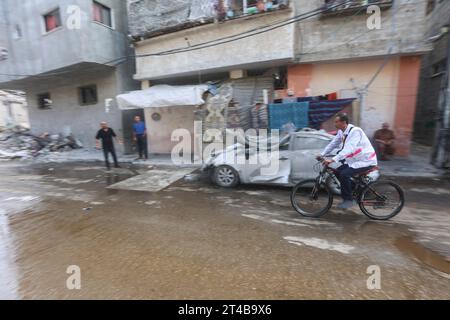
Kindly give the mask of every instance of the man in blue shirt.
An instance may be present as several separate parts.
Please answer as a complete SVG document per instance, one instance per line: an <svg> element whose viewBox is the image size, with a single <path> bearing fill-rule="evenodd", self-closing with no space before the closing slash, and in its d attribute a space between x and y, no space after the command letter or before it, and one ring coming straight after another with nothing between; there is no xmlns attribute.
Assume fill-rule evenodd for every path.
<svg viewBox="0 0 450 320"><path fill-rule="evenodd" d="M139 158L140 160L144 158L146 161L148 158L147 135L147 133L146 126L144 121L142 121L140 116L136 116L135 118L135 122L133 126L133 139L135 143L137 143L138 148L139 152Z"/></svg>

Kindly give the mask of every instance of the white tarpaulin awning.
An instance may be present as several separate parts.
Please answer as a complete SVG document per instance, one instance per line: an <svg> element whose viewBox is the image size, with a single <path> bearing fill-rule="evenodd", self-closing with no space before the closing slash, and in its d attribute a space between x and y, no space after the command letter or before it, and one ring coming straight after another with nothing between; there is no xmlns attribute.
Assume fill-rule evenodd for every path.
<svg viewBox="0 0 450 320"><path fill-rule="evenodd" d="M208 89L207 85L172 86L167 85L156 85L148 89L130 92L130 93L118 95L116 98L118 103L119 109L124 110L147 108L154 108L180 106L195 106L204 104L203 95Z"/></svg>

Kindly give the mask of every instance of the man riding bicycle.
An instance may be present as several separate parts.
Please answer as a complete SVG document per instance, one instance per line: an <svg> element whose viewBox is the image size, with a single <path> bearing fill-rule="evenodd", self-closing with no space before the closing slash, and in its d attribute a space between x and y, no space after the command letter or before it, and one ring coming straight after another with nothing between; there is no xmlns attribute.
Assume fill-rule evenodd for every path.
<svg viewBox="0 0 450 320"><path fill-rule="evenodd" d="M331 159L324 160L324 165L329 165L332 163L343 163L338 169L336 175L340 182L341 186L341 194L344 201L336 207L340 209L346 210L356 205L352 193L352 185L351 178L355 175L368 171L378 164L376 153L370 141L362 129L349 123L349 117L345 114L339 114L335 119L335 127L339 130L336 136L321 154L322 157L327 155L341 145L342 147L336 156Z"/></svg>

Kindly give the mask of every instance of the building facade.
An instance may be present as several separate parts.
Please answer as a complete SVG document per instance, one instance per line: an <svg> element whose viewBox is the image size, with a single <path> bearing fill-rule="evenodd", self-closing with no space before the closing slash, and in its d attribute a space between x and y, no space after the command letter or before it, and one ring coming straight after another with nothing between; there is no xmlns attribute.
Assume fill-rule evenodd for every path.
<svg viewBox="0 0 450 320"><path fill-rule="evenodd" d="M0 15L2 19L3 36L0 45L7 52L0 63L0 87L4 89L18 89L26 92L32 131L38 134L44 132L68 134L72 133L88 147L95 146L95 133L101 121L106 121L130 142L132 133L126 127L130 116L118 110L114 99L118 94L134 89L136 85L131 76L134 72L134 63L127 33L128 25L125 2L112 0L75 0L43 0L21 1L3 0L0 5Z"/></svg>
<svg viewBox="0 0 450 320"><path fill-rule="evenodd" d="M26 102L25 94L23 92L13 91L4 91L0 90L0 128L4 127L15 126L19 126L25 128L30 128L28 113Z"/></svg>
<svg viewBox="0 0 450 320"><path fill-rule="evenodd" d="M409 155L416 105L421 58L431 48L424 40L427 3L422 1L381 1L309 0L273 1L227 0L217 1L193 0L175 1L129 0L130 32L135 40L135 49L137 54L135 79L145 88L154 84L197 84L201 81L256 77L273 77L273 98L319 96L334 93L340 98L357 98L357 106L353 111L354 122L360 125L371 135L385 122L389 122L397 134L397 151L399 155Z"/></svg>
<svg viewBox="0 0 450 320"><path fill-rule="evenodd" d="M433 50L428 53L424 56L421 71L418 104L418 108L415 120L414 140L422 144L433 146L432 161L436 166L450 168L450 85L449 81L450 67L450 1L428 1L427 14L427 30L425 34L428 42L433 46Z"/></svg>

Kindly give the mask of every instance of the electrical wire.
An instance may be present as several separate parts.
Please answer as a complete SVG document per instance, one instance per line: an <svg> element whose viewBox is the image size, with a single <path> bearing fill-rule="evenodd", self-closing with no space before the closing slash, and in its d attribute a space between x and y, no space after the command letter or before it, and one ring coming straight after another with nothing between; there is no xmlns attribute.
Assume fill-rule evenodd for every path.
<svg viewBox="0 0 450 320"><path fill-rule="evenodd" d="M132 58L143 58L153 56L162 56L199 50L216 46L244 39L250 37L269 32L282 27L305 20L349 3L353 2L353 0L347 0L336 5L328 7L321 7L316 9L296 16L289 19L278 22L261 27L256 28L237 34L205 42L188 47L177 48L160 52L147 54L123 56L100 64L109 66L113 63L113 66L117 66ZM63 71L56 73L50 73L38 75L24 75L4 74L0 74L4 76L20 77L37 76L48 77L48 76L65 74L71 71ZM350 40L349 42L353 41L367 33L364 33ZM348 44L348 42L340 45L341 46ZM310 54L311 52L305 53Z"/></svg>
<svg viewBox="0 0 450 320"><path fill-rule="evenodd" d="M244 39L253 36L269 32L286 26L295 23L320 15L327 11L334 9L349 3L353 2L353 0L346 0L346 1L333 6L327 7L322 7L294 17L279 23L276 23L261 27L255 28L255 29L238 34L210 41L185 48L174 49L163 52L152 54L136 55L137 58L150 56L157 55L155 56L166 55L176 53L193 51L211 47L236 41Z"/></svg>
<svg viewBox="0 0 450 320"><path fill-rule="evenodd" d="M356 40L372 32L376 32L378 30L374 29L368 29L368 30L338 45L328 48L320 49L322 50L311 51L304 53L302 53L298 54L301 56L309 54L315 54L324 52L328 52L335 51L342 47L347 45ZM406 3L402 3L401 7L404 7L408 5L413 5L419 3L425 3L426 0L419 0L417 1L409 1ZM338 31L333 31L333 36L330 36L329 39L338 37ZM392 16L384 23L388 23L393 20L393 16ZM417 43L425 43L428 41L426 40L422 40Z"/></svg>
<svg viewBox="0 0 450 320"><path fill-rule="evenodd" d="M186 52L198 50L236 41L260 34L262 34L277 29L293 23L319 15L325 12L339 7L352 2L354 0L348 0L333 6L325 7L321 7L285 20L265 26L256 28L237 34L209 41L189 47L178 48L150 54L126 56L120 57L100 64L107 65L117 63L116 66L131 58L140 58L152 56L160 56ZM0 74L1 76L22 77L29 77L33 76L38 77L45 77L70 73L70 71L62 71L36 75L12 74Z"/></svg>

